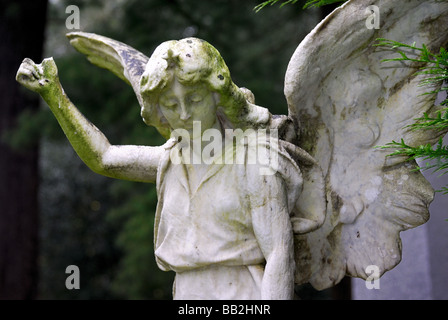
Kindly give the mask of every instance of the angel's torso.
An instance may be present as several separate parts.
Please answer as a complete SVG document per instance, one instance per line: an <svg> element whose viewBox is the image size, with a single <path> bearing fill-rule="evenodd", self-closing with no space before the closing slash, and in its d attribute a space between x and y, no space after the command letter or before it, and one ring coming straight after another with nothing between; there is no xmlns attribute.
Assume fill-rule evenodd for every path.
<svg viewBox="0 0 448 320"><path fill-rule="evenodd" d="M171 270L179 272L216 264L232 266L252 265L263 263L264 258L254 234L250 211L250 206L244 196L245 185L241 185L241 179L244 175L244 165L230 164L221 164L201 165L202 172L194 177L195 171L188 170L186 164L172 164L167 156L161 161L160 169L163 173L159 177L157 182L158 200L155 228L155 253L160 268L164 270Z"/></svg>

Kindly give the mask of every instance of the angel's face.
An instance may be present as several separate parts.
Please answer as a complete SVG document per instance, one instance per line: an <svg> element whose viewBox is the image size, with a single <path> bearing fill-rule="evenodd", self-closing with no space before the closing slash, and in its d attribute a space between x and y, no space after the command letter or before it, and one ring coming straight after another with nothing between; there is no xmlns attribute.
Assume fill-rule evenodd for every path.
<svg viewBox="0 0 448 320"><path fill-rule="evenodd" d="M201 136L204 131L213 127L217 124L216 103L212 92L207 88L205 84L185 85L180 83L176 78L169 87L162 92L159 101L159 108L173 130L180 129L184 129L188 131L191 137L196 138L193 134L193 122L198 121L201 126Z"/></svg>

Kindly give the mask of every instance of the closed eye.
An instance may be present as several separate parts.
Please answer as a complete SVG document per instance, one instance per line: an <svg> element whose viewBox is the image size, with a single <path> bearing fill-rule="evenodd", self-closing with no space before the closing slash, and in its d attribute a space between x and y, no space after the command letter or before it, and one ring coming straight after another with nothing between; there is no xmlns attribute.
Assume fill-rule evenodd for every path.
<svg viewBox="0 0 448 320"><path fill-rule="evenodd" d="M160 101L160 104L165 107L170 109L174 109L177 105L177 101L174 99L167 99L169 100L164 100Z"/></svg>
<svg viewBox="0 0 448 320"><path fill-rule="evenodd" d="M189 98L190 101L194 103L196 103L202 101L203 99L202 95L198 94L192 94Z"/></svg>

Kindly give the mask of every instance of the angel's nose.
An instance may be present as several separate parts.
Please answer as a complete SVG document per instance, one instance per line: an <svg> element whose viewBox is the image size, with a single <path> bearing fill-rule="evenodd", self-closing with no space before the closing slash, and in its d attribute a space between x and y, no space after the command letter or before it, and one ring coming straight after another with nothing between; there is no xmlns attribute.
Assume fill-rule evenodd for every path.
<svg viewBox="0 0 448 320"><path fill-rule="evenodd" d="M186 105L185 103L181 103L180 108L180 119L184 121L189 119L191 117L191 113L189 109Z"/></svg>

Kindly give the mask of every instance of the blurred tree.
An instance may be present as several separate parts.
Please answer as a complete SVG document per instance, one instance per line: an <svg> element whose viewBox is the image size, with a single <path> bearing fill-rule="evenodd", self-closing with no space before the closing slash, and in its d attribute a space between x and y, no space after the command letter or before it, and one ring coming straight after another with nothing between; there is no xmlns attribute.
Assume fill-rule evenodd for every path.
<svg viewBox="0 0 448 320"><path fill-rule="evenodd" d="M12 2L1 0L0 5L0 90L2 97L0 104L0 181L0 288L0 299L31 299L36 297L37 290L38 216L37 204L38 172L37 164L38 158L38 147L35 139L26 139L26 144L20 147L9 140L10 136L5 133L17 126L19 114L26 110L29 114L33 114L37 110L39 101L35 95L30 95L14 81L15 75L22 60L26 56L39 61L42 54L47 4L47 0L21 0Z"/></svg>

